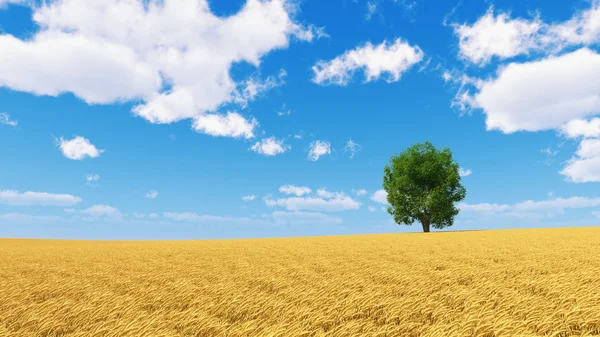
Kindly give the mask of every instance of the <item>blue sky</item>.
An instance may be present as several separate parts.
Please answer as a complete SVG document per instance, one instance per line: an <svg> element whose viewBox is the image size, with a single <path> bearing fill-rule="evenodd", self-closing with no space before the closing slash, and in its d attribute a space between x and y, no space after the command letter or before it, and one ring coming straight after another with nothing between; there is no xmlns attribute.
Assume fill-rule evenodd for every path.
<svg viewBox="0 0 600 337"><path fill-rule="evenodd" d="M162 1L74 0L50 1L0 0L0 237L28 237L94 239L184 239L262 237L420 231L420 225L400 226L384 210L385 196L381 189L383 168L392 155L417 142L430 141L437 147L450 147L465 174L461 180L468 191L453 229L480 229L598 225L600 221L600 12L599 1L425 1L421 0L241 1L166 0Z"/></svg>

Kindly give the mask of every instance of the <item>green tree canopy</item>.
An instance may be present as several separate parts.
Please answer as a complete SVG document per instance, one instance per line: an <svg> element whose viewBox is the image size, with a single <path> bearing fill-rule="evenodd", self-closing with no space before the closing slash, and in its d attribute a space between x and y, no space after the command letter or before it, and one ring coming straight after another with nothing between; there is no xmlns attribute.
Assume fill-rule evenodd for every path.
<svg viewBox="0 0 600 337"><path fill-rule="evenodd" d="M395 223L409 225L417 221L421 222L424 232L429 232L431 224L435 228L439 229L453 225L454 217L460 212L453 204L464 199L466 195L466 189L460 184L459 165L453 160L451 150L447 148L440 150L436 149L430 142L416 144L406 149L398 155L394 155L384 169L383 187L387 194L387 199L389 206L386 210L393 216Z"/></svg>

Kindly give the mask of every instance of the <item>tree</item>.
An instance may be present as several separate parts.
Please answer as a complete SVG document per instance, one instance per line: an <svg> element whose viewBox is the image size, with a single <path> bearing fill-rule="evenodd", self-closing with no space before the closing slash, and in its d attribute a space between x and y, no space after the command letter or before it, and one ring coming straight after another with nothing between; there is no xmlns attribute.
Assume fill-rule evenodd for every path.
<svg viewBox="0 0 600 337"><path fill-rule="evenodd" d="M451 151L447 148L440 150L436 149L430 142L416 144L406 149L398 155L394 155L384 169L383 187L387 194L387 199L389 206L386 210L393 216L395 223L409 225L420 220L424 232L430 232L430 225L437 229L452 226L455 218L459 211L453 204L462 200L466 197L466 189L460 184L459 165L453 160Z"/></svg>

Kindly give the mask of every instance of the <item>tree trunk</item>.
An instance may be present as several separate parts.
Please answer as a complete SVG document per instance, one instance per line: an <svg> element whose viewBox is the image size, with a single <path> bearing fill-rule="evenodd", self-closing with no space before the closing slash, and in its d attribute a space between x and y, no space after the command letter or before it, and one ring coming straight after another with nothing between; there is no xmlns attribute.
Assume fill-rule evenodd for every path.
<svg viewBox="0 0 600 337"><path fill-rule="evenodd" d="M423 229L423 232L430 232L430 223L428 219L425 219L421 220L421 221Z"/></svg>

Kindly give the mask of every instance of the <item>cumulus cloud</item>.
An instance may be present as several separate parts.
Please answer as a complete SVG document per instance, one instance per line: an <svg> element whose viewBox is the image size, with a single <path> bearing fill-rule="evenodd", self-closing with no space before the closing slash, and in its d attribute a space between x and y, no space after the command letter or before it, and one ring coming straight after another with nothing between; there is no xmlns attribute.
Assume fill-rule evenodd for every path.
<svg viewBox="0 0 600 337"><path fill-rule="evenodd" d="M16 120L12 119L11 118L10 114L3 112L1 113L0 114L0 124L8 125L9 126L15 127L19 124L18 123ZM0 9L1 7L1 2L0 4Z"/></svg>
<svg viewBox="0 0 600 337"><path fill-rule="evenodd" d="M244 201L251 201L255 199L257 197L254 195L246 195L248 196L243 196L242 199Z"/></svg>
<svg viewBox="0 0 600 337"><path fill-rule="evenodd" d="M493 58L506 59L525 54L538 53L555 53L569 46L589 45L600 41L600 1L593 1L591 7L577 14L568 21L549 24L542 22L540 18L526 19L520 18L512 19L510 13L500 13L495 16L493 6L473 24L453 24L455 34L459 39L459 55L464 59L476 64L483 65L489 62Z"/></svg>
<svg viewBox="0 0 600 337"><path fill-rule="evenodd" d="M196 117L192 123L192 127L195 131L209 135L214 136L238 138L243 138L248 139L254 137L254 130L258 125L257 119L248 120L238 113L228 112L226 115L206 114Z"/></svg>
<svg viewBox="0 0 600 337"><path fill-rule="evenodd" d="M532 61L513 62L499 67L496 73L484 79L474 78L444 70L444 81L461 84L451 104L462 112L480 108L486 116L486 130L498 130L507 134L522 131L534 132L548 130L557 130L563 137L581 139L580 150L567 163L561 172L569 182L598 182L600 174L597 169L600 158L594 155L581 155L595 146L595 142L586 139L600 137L600 95L600 54L589 46L600 43L600 1L594 0L589 8L581 11L568 20L563 22L545 23L538 17L531 19L511 19L509 12L495 15L492 8L473 24L452 25L459 39L460 56L473 63L484 65L494 58L505 60L521 55ZM549 166L557 152L547 148L544 152L549 158L543 162Z"/></svg>
<svg viewBox="0 0 600 337"><path fill-rule="evenodd" d="M325 155L329 155L331 152L331 145L329 142L320 140L316 140L316 141L311 142L309 149L308 159L312 161L317 161L321 156Z"/></svg>
<svg viewBox="0 0 600 337"><path fill-rule="evenodd" d="M97 149L89 140L80 136L76 136L70 140L64 139L62 136L59 140L59 145L60 149L65 157L69 159L76 160L81 160L87 157L92 158L96 158L100 156L105 150L101 149Z"/></svg>
<svg viewBox="0 0 600 337"><path fill-rule="evenodd" d="M598 94L600 90L600 55L589 49L583 48L573 52L558 56L551 56L538 61L519 63L512 63L499 70L497 77L483 82L479 91L470 99L473 107L482 109L486 116L486 126L488 130L499 130L505 133L512 133L518 131L538 131L559 128L571 120L583 118L596 114L600 112L600 98Z"/></svg>
<svg viewBox="0 0 600 337"><path fill-rule="evenodd" d="M388 204L387 197L387 192L384 190L379 190L372 194L371 199L373 201L383 204Z"/></svg>
<svg viewBox="0 0 600 337"><path fill-rule="evenodd" d="M274 137L269 137L257 142L249 148L250 150L266 156L274 156L285 152L291 149L291 146L284 144L282 140L278 140Z"/></svg>
<svg viewBox="0 0 600 337"><path fill-rule="evenodd" d="M511 19L509 13L501 13L495 16L492 7L472 25L466 24L454 25L454 32L459 38L459 44L460 56L474 63L480 64L484 64L490 61L493 56L501 58L507 58L526 53L532 49L539 48L541 42L537 35L542 25L538 18L532 21L521 19Z"/></svg>
<svg viewBox="0 0 600 337"><path fill-rule="evenodd" d="M568 161L566 165L560 173L565 176L567 181L577 183L596 182L600 182L600 138L593 138L589 139L583 139L580 144L578 149L573 157Z"/></svg>
<svg viewBox="0 0 600 337"><path fill-rule="evenodd" d="M352 158L353 158L356 153L361 151L363 146L349 139L345 146L343 150L345 152L349 152L349 157Z"/></svg>
<svg viewBox="0 0 600 337"><path fill-rule="evenodd" d="M341 192L330 192L324 189L319 189L317 192L317 196L297 197L274 199L270 196L265 197L265 202L267 206L272 207L276 206L285 208L290 211L315 211L319 212L323 211L328 212L336 212L350 210L359 208L361 204L352 198Z"/></svg>
<svg viewBox="0 0 600 337"><path fill-rule="evenodd" d="M575 119L570 121L564 125L560 129L560 133L565 136L569 138L574 138L583 137L587 138L600 137L600 118L594 118L589 120L579 119Z"/></svg>
<svg viewBox="0 0 600 337"><path fill-rule="evenodd" d="M297 196L300 196L311 193L312 191L311 189L305 186L296 186L287 184L287 185L280 186L279 191L279 192L290 195L293 194Z"/></svg>
<svg viewBox="0 0 600 337"><path fill-rule="evenodd" d="M369 206L368 208L369 212L376 212L377 210L377 208L373 206Z"/></svg>
<svg viewBox="0 0 600 337"><path fill-rule="evenodd" d="M155 190L151 190L145 194L145 198L151 199L155 199L158 195L158 192Z"/></svg>
<svg viewBox="0 0 600 337"><path fill-rule="evenodd" d="M351 82L353 77L357 71L363 70L366 82L374 81L387 74L386 82L396 82L400 80L401 75L423 59L424 54L418 46L412 46L401 39L396 39L392 44L385 40L380 44L375 46L370 42L349 51L329 61L319 61L312 68L314 73L313 82L317 84L328 85L326 84L340 85L344 86Z"/></svg>
<svg viewBox="0 0 600 337"><path fill-rule="evenodd" d="M68 194L58 194L42 192L35 192L29 191L21 193L14 190L0 190L0 204L20 206L30 206L34 205L45 206L63 206L63 207L76 205L83 200L79 197Z"/></svg>
<svg viewBox="0 0 600 337"><path fill-rule="evenodd" d="M472 174L472 170L469 169L465 169L461 167L460 169L459 167L459 174L461 177L465 177L470 175Z"/></svg>
<svg viewBox="0 0 600 337"><path fill-rule="evenodd" d="M236 81L229 75L232 64L245 62L258 67L263 56L276 49L287 48L292 38L303 41L308 41L325 35L322 29L302 26L291 18L293 7L283 0L248 0L237 13L224 18L213 15L207 0L125 1L114 0L95 1L63 0L45 2L33 8L33 20L41 29L25 40L8 34L0 34L0 85L15 90L40 95L55 96L69 92L91 104L108 104L130 101L142 101L132 109L135 114L153 123L170 123L194 117L194 129L213 135L223 136L250 135L248 130L234 132L224 131L221 126L214 127L215 123L231 126L241 120L231 120L230 116L201 118L208 112L214 112L227 103L244 105L262 92L280 84L283 73L263 79L252 77Z"/></svg>

